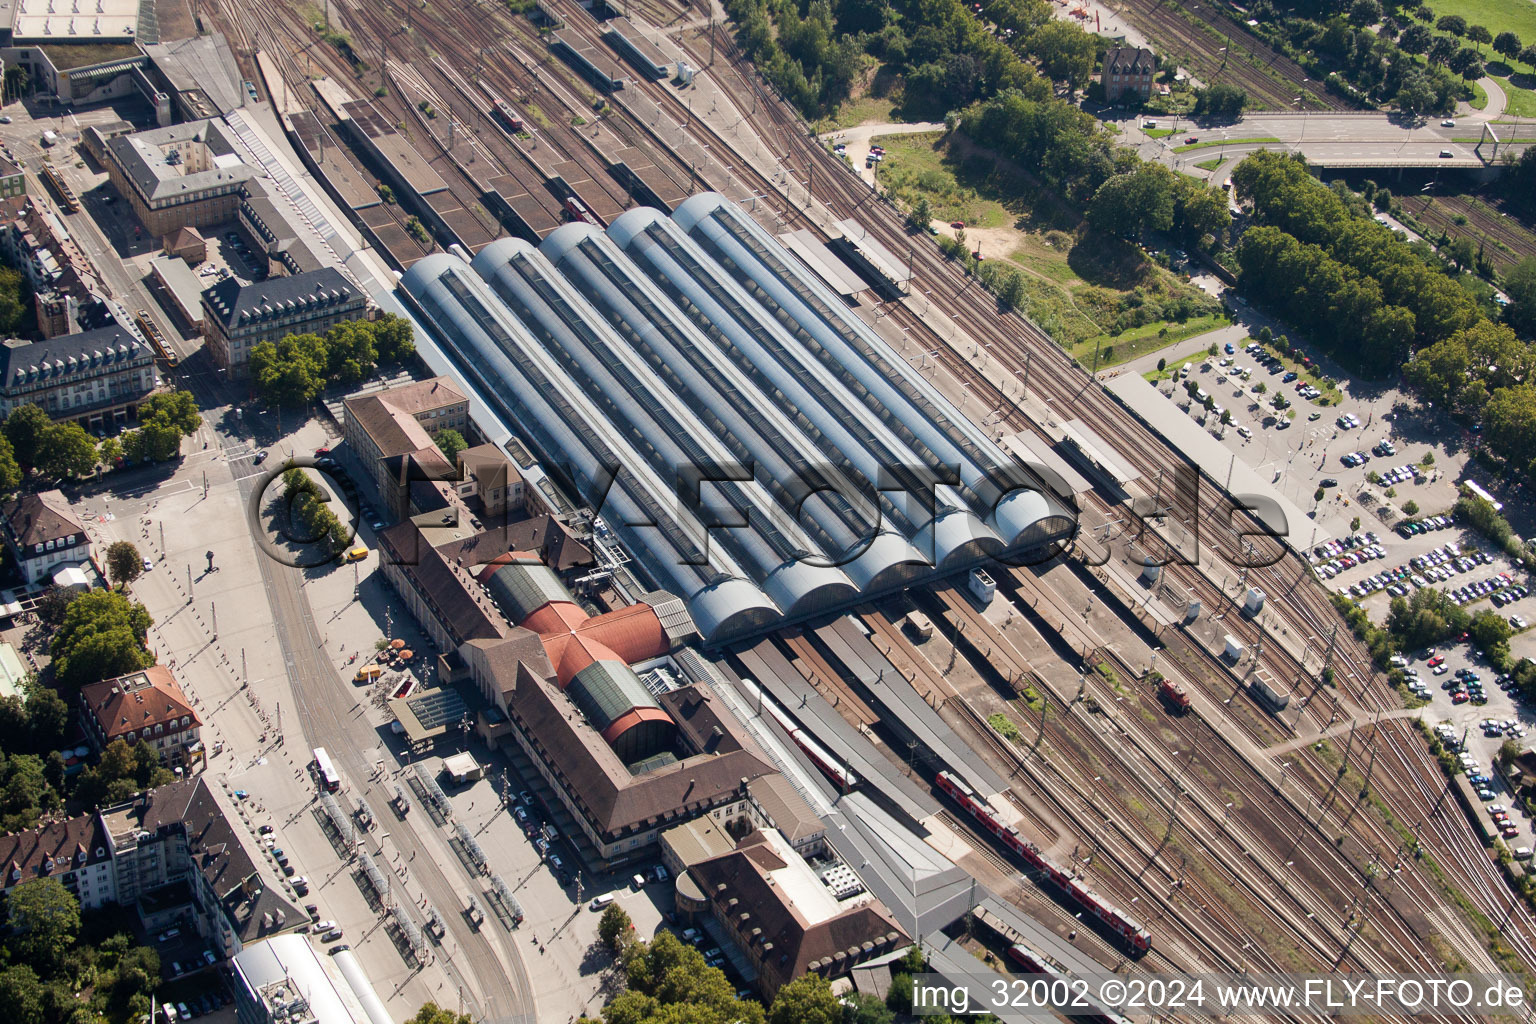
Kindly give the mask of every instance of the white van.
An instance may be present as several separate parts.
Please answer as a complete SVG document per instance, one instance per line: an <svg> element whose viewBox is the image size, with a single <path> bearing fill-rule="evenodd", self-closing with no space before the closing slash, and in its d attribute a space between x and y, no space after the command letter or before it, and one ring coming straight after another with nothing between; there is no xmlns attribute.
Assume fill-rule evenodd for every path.
<svg viewBox="0 0 1536 1024"><path fill-rule="evenodd" d="M611 904L615 902L616 894L612 892L608 892L594 898L589 905L589 909L594 912L602 911Z"/></svg>
<svg viewBox="0 0 1536 1024"><path fill-rule="evenodd" d="M1516 859L1525 860L1531 859L1533 855L1533 850L1529 847L1518 847L1513 851L1513 855Z"/></svg>

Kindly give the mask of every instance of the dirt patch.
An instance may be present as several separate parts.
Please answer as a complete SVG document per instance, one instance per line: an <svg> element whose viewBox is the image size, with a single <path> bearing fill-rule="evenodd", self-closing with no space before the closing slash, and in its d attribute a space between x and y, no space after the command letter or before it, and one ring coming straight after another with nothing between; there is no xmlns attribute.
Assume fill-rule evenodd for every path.
<svg viewBox="0 0 1536 1024"><path fill-rule="evenodd" d="M995 228L969 227L964 230L965 239L972 252L980 250L986 259L1003 259L1012 254L1022 243L1024 239L1023 233L1013 228ZM953 237L960 233L949 224L935 222L933 226L942 234Z"/></svg>

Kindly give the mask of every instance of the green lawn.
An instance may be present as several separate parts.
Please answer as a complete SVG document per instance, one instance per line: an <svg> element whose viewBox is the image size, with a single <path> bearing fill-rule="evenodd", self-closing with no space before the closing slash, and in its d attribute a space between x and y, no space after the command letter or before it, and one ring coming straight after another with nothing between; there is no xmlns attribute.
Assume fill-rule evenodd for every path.
<svg viewBox="0 0 1536 1024"><path fill-rule="evenodd" d="M1469 105L1476 110L1486 110L1489 100L1486 90L1477 82L1471 82L1471 87L1474 94L1473 98L1469 101Z"/></svg>
<svg viewBox="0 0 1536 1024"><path fill-rule="evenodd" d="M1510 84L1510 80L1506 78L1497 80L1506 93L1508 104L1505 111L1505 116L1509 116L1525 118L1536 117L1536 91L1517 87ZM1526 3L1532 10L1536 10L1536 4Z"/></svg>
<svg viewBox="0 0 1536 1024"><path fill-rule="evenodd" d="M883 145L886 150L885 160L877 165L878 180L899 197L910 198L920 193L928 196L935 220L946 223L960 221L971 227L995 228L1013 225L1015 218L999 201L981 198L975 189L961 183L934 145L942 133L924 133L873 138L872 142Z"/></svg>
<svg viewBox="0 0 1536 1024"><path fill-rule="evenodd" d="M1526 0L1434 0L1432 6L1437 18L1449 15L1460 15L1470 24L1481 24L1496 36L1502 31L1513 31L1527 45L1536 42L1536 5Z"/></svg>
<svg viewBox="0 0 1536 1024"><path fill-rule="evenodd" d="M1154 352L1188 338L1230 325L1230 320L1220 315L1209 315L1191 319L1182 324L1166 322L1152 323L1128 330L1115 337L1104 335L1086 339L1073 346L1070 353L1086 366L1092 367L1096 347L1099 351L1099 369L1115 366ZM1204 358L1204 352L1190 358ZM1165 327L1168 334L1159 334Z"/></svg>
<svg viewBox="0 0 1536 1024"><path fill-rule="evenodd" d="M890 99L867 95L858 99L843 103L834 115L821 119L815 126L818 133L855 127L867 123L885 123L901 121L893 112L894 104Z"/></svg>
<svg viewBox="0 0 1536 1024"><path fill-rule="evenodd" d="M1144 134L1153 139L1163 138L1174 134L1174 128L1159 128L1153 129L1145 130Z"/></svg>
<svg viewBox="0 0 1536 1024"><path fill-rule="evenodd" d="M1273 137L1255 137L1250 138L1201 141L1196 143L1177 146L1172 150L1177 153L1182 153L1197 150L1229 146L1233 147L1281 143L1280 139Z"/></svg>
<svg viewBox="0 0 1536 1024"><path fill-rule="evenodd" d="M1226 159L1222 156L1218 156L1195 164L1196 167L1207 171L1214 172Z"/></svg>

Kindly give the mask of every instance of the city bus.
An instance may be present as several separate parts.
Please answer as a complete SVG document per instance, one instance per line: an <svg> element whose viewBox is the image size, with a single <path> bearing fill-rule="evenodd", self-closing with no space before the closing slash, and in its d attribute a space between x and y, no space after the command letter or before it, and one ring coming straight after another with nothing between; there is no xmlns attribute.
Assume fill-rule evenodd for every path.
<svg viewBox="0 0 1536 1024"><path fill-rule="evenodd" d="M314 767L317 775L323 787L329 792L336 793L340 787L340 778L330 759L329 755L323 747L314 748Z"/></svg>

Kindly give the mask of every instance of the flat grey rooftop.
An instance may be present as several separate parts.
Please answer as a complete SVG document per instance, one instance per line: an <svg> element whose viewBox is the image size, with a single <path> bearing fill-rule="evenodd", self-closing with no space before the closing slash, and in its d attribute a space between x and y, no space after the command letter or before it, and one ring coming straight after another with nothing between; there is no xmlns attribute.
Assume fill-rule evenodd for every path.
<svg viewBox="0 0 1536 1024"><path fill-rule="evenodd" d="M868 289L869 285L856 275L840 260L836 258L819 238L810 229L802 228L776 236L784 245L805 263L807 267L837 293L846 297Z"/></svg>
<svg viewBox="0 0 1536 1024"><path fill-rule="evenodd" d="M979 792L988 796L1008 790L1008 783L969 747L924 699L902 673L886 659L853 618L845 616L815 632L847 670L855 676L878 707L882 720L891 728L909 735L937 762L933 768L946 768L962 776Z"/></svg>
<svg viewBox="0 0 1536 1024"><path fill-rule="evenodd" d="M937 800L908 778L864 736L852 727L799 673L769 642L765 642L736 655L753 680L833 756L871 786L878 788L886 799L914 822L920 822L942 810Z"/></svg>
<svg viewBox="0 0 1536 1024"><path fill-rule="evenodd" d="M1183 454L1211 479L1235 495L1255 495L1274 503L1274 507L1266 511L1261 504L1255 510L1270 528L1283 537L1291 530L1299 530L1308 520L1307 514L1227 447L1179 409L1175 403L1138 374L1125 373L1108 382L1107 388L1139 418ZM1276 508L1288 522L1272 521Z"/></svg>

